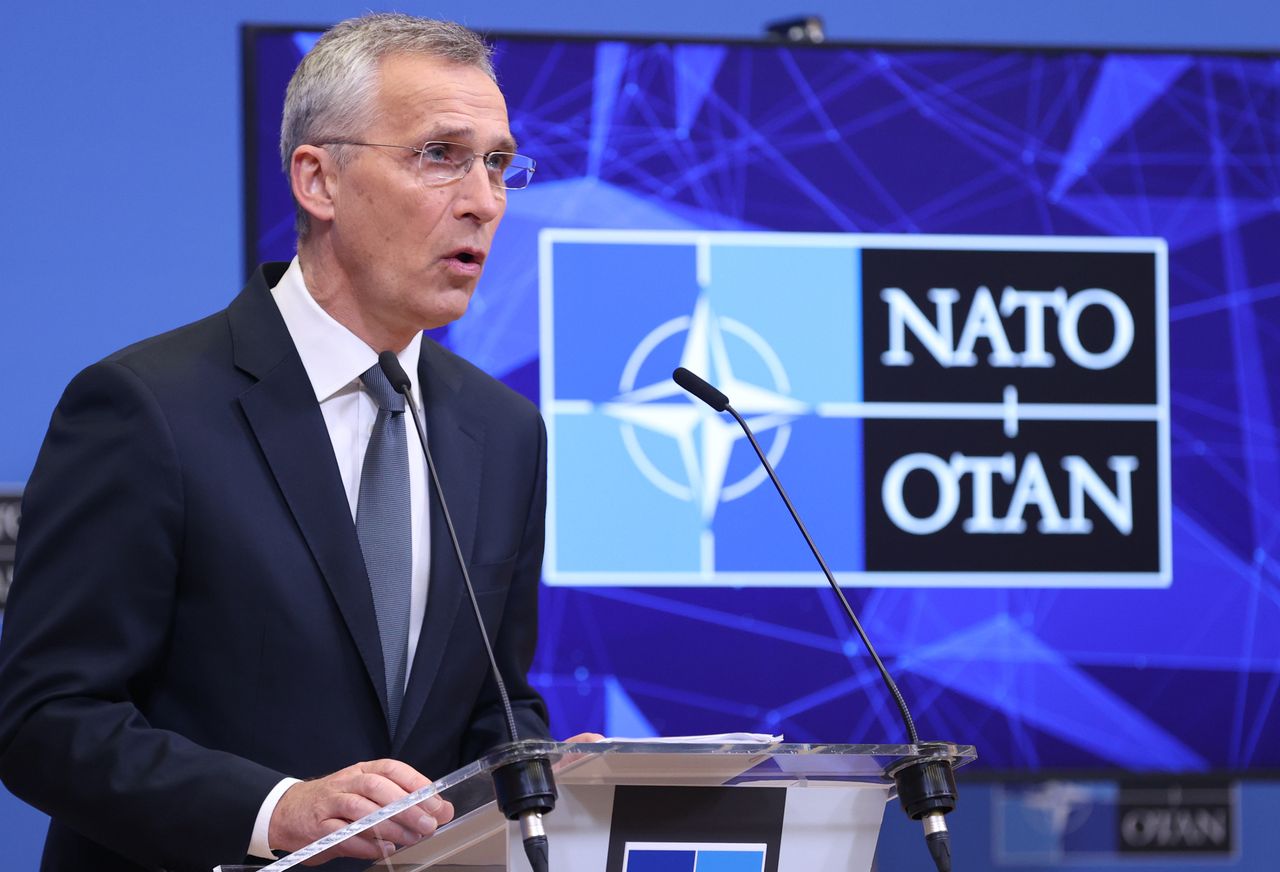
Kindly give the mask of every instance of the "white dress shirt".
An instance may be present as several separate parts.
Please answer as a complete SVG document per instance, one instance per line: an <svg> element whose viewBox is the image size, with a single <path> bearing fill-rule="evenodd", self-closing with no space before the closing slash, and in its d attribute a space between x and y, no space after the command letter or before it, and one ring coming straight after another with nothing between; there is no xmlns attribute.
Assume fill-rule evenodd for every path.
<svg viewBox="0 0 1280 872"><path fill-rule="evenodd" d="M358 377L377 362L378 353L321 308L307 288L299 261L296 256L272 293L310 381L323 416L353 519L356 513L363 459L378 409L370 395L363 390ZM410 486L412 537L412 583L406 678L412 665L422 627L428 588L430 544L425 461L415 433L406 433ZM256 820L248 853L255 857L272 858L267 838L271 816L281 796L297 779L283 779L264 800ZM417 373L422 339L421 332L397 356L411 382L413 394L421 409L422 395ZM408 406L401 420L410 432L415 429L409 419Z"/></svg>

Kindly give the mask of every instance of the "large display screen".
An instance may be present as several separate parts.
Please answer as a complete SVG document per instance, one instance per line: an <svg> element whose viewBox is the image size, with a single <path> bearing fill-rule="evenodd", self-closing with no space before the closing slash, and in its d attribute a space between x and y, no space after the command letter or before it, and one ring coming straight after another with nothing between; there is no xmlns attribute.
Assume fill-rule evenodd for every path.
<svg viewBox="0 0 1280 872"><path fill-rule="evenodd" d="M470 313L435 337L539 403L549 428L550 507L535 682L548 699L556 733L592 728L626 736L754 730L806 742L903 742L896 710L737 425L684 394L668 377L681 364L715 382L750 423L910 704L922 738L976 744L985 771L1280 771L1280 190L1280 60L1264 56L568 39L496 36L496 64L520 150L538 160L533 185L513 193ZM245 34L247 262L293 256L293 208L276 149L284 85L320 30L248 29Z"/></svg>

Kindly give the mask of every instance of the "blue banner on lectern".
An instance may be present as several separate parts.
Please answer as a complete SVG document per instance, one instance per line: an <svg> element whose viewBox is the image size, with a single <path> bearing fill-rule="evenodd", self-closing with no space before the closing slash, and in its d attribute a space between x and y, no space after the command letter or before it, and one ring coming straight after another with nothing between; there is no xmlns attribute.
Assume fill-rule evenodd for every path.
<svg viewBox="0 0 1280 872"><path fill-rule="evenodd" d="M657 843L638 842L626 844L622 872L763 872L766 856L766 846L761 844L708 844L692 842Z"/></svg>

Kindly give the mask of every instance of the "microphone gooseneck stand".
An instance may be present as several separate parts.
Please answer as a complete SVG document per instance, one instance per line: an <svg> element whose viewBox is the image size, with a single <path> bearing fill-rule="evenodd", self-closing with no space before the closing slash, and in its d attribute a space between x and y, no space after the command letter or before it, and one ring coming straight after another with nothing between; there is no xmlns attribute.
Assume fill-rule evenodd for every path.
<svg viewBox="0 0 1280 872"><path fill-rule="evenodd" d="M508 763L493 772L495 794L499 808L508 819L519 822L526 855L534 872L549 872L549 845L541 817L554 809L557 795L549 759L545 756ZM519 741L519 733L507 692L482 617L466 564L428 445L420 410L414 398L410 380L393 352L385 351L378 356L379 365L395 390L404 396L409 407L424 455L431 484L436 495L490 665L503 709L510 739L513 743Z"/></svg>
<svg viewBox="0 0 1280 872"><path fill-rule="evenodd" d="M718 412L728 412L742 428L862 642L875 664L903 719L910 743L926 754L933 752L940 756L911 762L892 771L902 805L910 819L922 821L927 846L939 872L952 872L950 837L944 816L956 807L957 793L952 762L941 745L920 742L914 722L902 694L886 668L800 517L747 422L732 406L724 393L687 369L680 367L673 372L673 380L682 388Z"/></svg>

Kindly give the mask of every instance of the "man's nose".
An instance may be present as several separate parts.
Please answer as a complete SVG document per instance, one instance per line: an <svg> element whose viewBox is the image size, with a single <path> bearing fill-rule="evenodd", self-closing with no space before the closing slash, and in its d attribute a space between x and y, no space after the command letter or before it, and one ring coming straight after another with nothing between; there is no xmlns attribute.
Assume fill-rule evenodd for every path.
<svg viewBox="0 0 1280 872"><path fill-rule="evenodd" d="M505 206L506 190L494 185L484 163L482 156L476 155L460 182L460 192L456 204L459 216L472 215L481 222L491 221L500 216Z"/></svg>

